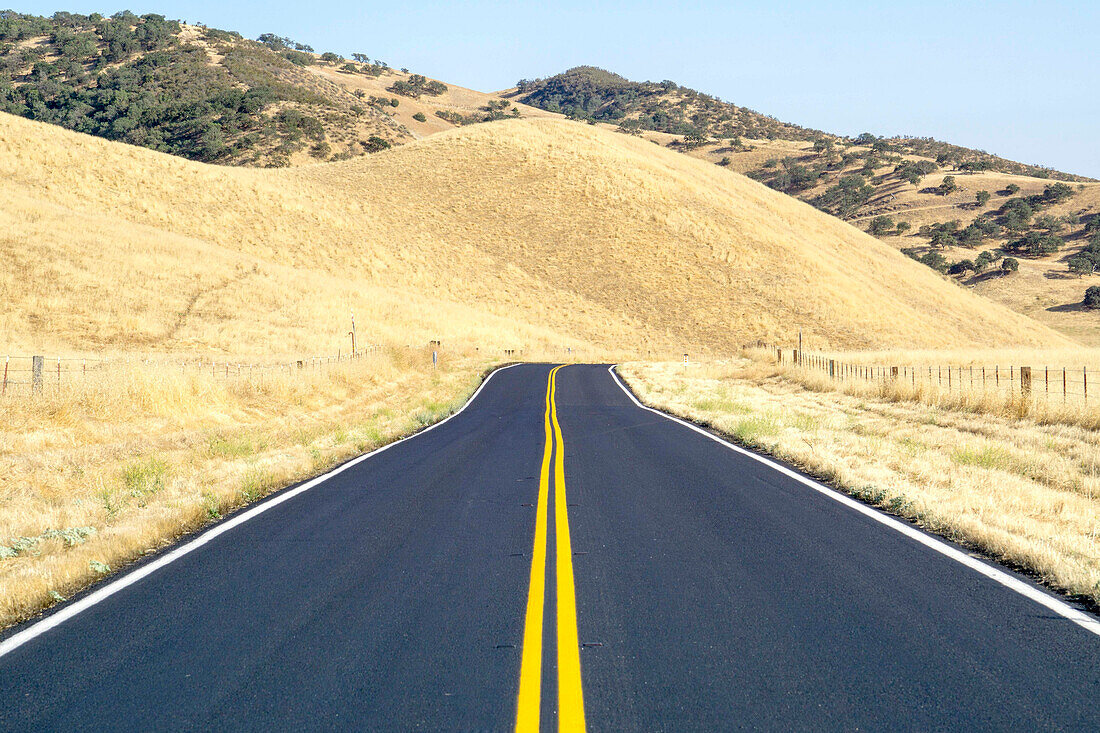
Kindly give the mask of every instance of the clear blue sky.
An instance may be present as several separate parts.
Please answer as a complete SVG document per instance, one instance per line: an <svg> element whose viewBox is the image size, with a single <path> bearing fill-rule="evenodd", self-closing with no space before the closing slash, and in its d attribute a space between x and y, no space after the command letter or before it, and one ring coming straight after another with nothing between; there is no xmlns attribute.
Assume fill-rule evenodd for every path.
<svg viewBox="0 0 1100 733"><path fill-rule="evenodd" d="M358 2L347 0L215 2L211 0L81 0L61 6L34 1L14 9L48 16L57 10L109 13L128 8L240 32L251 38L268 31L310 44L319 51L358 52L449 82L486 91L510 87L518 78L546 76L579 64L595 64L636 80L672 80L787 121L840 134L923 135L1100 179L1100 2L1026 2L856 1L628 3L566 0L539 2Z"/></svg>

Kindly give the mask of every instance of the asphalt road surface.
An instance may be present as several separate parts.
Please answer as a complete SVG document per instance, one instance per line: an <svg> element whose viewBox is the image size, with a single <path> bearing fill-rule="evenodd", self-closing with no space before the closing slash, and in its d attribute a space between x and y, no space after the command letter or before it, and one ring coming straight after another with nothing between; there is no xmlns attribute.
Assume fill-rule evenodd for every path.
<svg viewBox="0 0 1100 733"><path fill-rule="evenodd" d="M54 616L9 633L0 646L0 728L7 730L351 729L356 730L677 730L1100 730L1100 635L1038 601L808 484L635 404L604 367L524 365L498 371L465 410L444 424L345 469L238 523L128 585L126 575L72 617Z"/></svg>

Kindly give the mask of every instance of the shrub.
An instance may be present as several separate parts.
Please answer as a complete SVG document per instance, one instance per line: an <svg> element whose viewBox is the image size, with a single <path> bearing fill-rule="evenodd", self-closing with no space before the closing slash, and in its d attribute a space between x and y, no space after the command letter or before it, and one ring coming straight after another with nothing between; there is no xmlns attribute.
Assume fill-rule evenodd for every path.
<svg viewBox="0 0 1100 733"><path fill-rule="evenodd" d="M947 272L952 275L964 275L968 272L975 271L975 264L970 260L964 260L966 259L951 264Z"/></svg>
<svg viewBox="0 0 1100 733"><path fill-rule="evenodd" d="M1067 264L1069 271L1075 274L1079 277L1086 275L1091 275L1094 271L1094 264L1092 260L1086 257L1080 256L1069 258Z"/></svg>
<svg viewBox="0 0 1100 733"><path fill-rule="evenodd" d="M921 257L919 261L929 267L941 273L946 271L948 266L947 261L941 253L933 251Z"/></svg>
<svg viewBox="0 0 1100 733"><path fill-rule="evenodd" d="M893 171L913 185L919 185L922 177L931 173L939 168L935 163L926 160L916 161L907 161L900 162Z"/></svg>
<svg viewBox="0 0 1100 733"><path fill-rule="evenodd" d="M418 112L413 115L413 119L419 122L425 122L427 118L426 117L423 112Z"/></svg>
<svg viewBox="0 0 1100 733"><path fill-rule="evenodd" d="M906 221L899 221L896 226L896 235L903 235L911 229L911 224Z"/></svg>
<svg viewBox="0 0 1100 733"><path fill-rule="evenodd" d="M343 61L343 57L335 53L331 52L326 52L321 55L321 60L330 63L338 63Z"/></svg>
<svg viewBox="0 0 1100 733"><path fill-rule="evenodd" d="M1086 308L1100 308L1100 286L1091 286L1086 289L1083 303Z"/></svg>
<svg viewBox="0 0 1100 733"><path fill-rule="evenodd" d="M931 242L931 246L936 247L945 248L949 246L955 246L959 243L954 234L950 231L941 229L933 232Z"/></svg>
<svg viewBox="0 0 1100 733"><path fill-rule="evenodd" d="M976 204L980 207L984 206L988 203L991 198L990 192L985 190L981 190L976 193Z"/></svg>
<svg viewBox="0 0 1100 733"><path fill-rule="evenodd" d="M1018 271L1019 267L1019 263L1015 258L1007 257L1001 261L1001 272L1006 275Z"/></svg>
<svg viewBox="0 0 1100 733"><path fill-rule="evenodd" d="M390 86L389 91L409 97L416 98L423 94L437 96L448 90L446 84L433 80L429 81L423 75L411 74L407 80L397 80Z"/></svg>
<svg viewBox="0 0 1100 733"><path fill-rule="evenodd" d="M360 142L367 153L372 153L387 149L391 147L390 142L378 136L371 136L368 140Z"/></svg>
<svg viewBox="0 0 1100 733"><path fill-rule="evenodd" d="M1050 254L1059 251L1064 244L1064 240L1060 237L1050 234L1044 235L1036 231L1029 231L1024 237L1014 240L1006 245L1011 251L1034 257Z"/></svg>
<svg viewBox="0 0 1100 733"><path fill-rule="evenodd" d="M1015 183L1011 183L1006 186L1004 190L1006 195L1010 196L1014 195L1020 191L1020 187Z"/></svg>
<svg viewBox="0 0 1100 733"><path fill-rule="evenodd" d="M1061 182L1058 182L1046 187L1042 196L1045 201L1051 204L1055 204L1063 202L1073 196L1074 192L1073 188L1066 184Z"/></svg>
<svg viewBox="0 0 1100 733"><path fill-rule="evenodd" d="M889 216L881 215L873 218L869 225L868 232L874 236L881 236L894 227L893 219Z"/></svg>
<svg viewBox="0 0 1100 733"><path fill-rule="evenodd" d="M308 66L313 62L313 58L310 54L294 50L288 49L283 51L281 55L288 61L299 66Z"/></svg>
<svg viewBox="0 0 1100 733"><path fill-rule="evenodd" d="M943 179L940 185L937 189L940 194L945 196L957 190L958 186L955 177L951 175L947 175Z"/></svg>

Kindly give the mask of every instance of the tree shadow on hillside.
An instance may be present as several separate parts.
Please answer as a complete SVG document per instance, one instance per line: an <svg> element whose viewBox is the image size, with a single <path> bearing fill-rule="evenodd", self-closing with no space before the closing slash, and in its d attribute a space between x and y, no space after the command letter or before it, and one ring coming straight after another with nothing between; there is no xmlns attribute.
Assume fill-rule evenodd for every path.
<svg viewBox="0 0 1100 733"><path fill-rule="evenodd" d="M1048 307L1045 311L1061 313L1065 312L1097 312L1093 309L1088 308L1079 302Z"/></svg>

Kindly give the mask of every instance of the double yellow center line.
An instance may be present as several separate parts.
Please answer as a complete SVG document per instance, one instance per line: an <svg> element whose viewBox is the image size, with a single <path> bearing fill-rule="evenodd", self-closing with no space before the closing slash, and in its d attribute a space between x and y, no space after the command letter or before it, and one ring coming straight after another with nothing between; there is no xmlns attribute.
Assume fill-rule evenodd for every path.
<svg viewBox="0 0 1100 733"><path fill-rule="evenodd" d="M542 651L548 529L548 508L551 480L551 463L553 467L556 570L556 609L558 692L558 725L560 731L584 731L585 723L574 580L564 475L564 446L555 403L556 380L560 366L551 370L547 385L544 421L545 441L540 480L528 599L525 620L516 723L516 732L539 731L541 705L542 669Z"/></svg>

